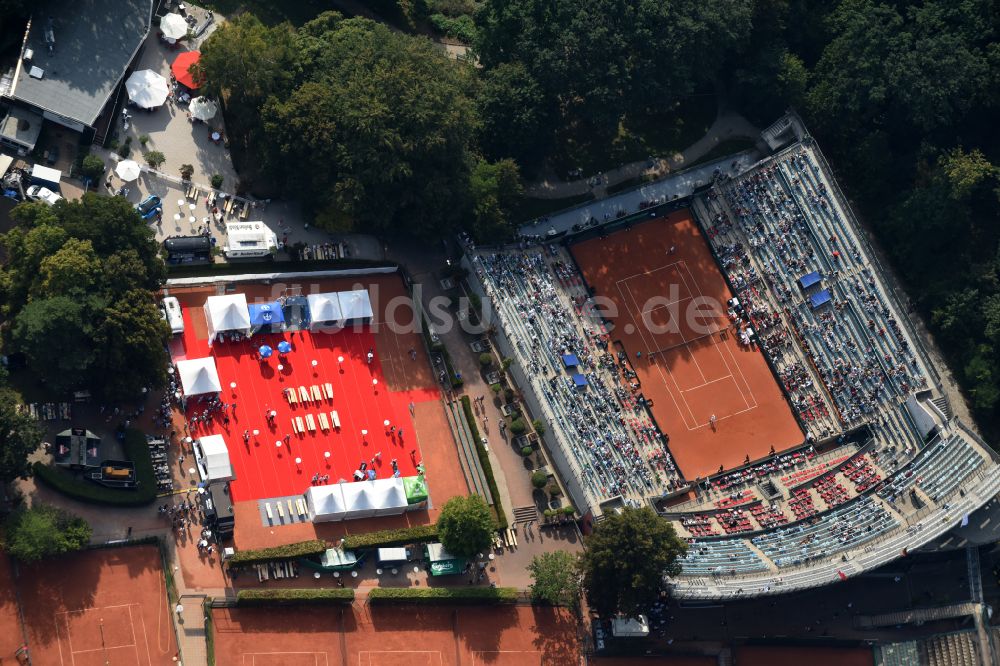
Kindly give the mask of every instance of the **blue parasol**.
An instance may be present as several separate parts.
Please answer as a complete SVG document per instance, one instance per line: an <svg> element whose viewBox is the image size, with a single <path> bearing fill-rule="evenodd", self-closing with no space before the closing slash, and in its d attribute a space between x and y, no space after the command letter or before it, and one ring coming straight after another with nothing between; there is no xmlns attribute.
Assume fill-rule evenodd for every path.
<svg viewBox="0 0 1000 666"><path fill-rule="evenodd" d="M292 349L291 344L287 341L282 340L277 346L279 353L285 354L289 353Z"/></svg>
<svg viewBox="0 0 1000 666"><path fill-rule="evenodd" d="M262 345L259 349L259 354L261 358L266 359L272 356L274 350L270 346L266 345Z"/></svg>

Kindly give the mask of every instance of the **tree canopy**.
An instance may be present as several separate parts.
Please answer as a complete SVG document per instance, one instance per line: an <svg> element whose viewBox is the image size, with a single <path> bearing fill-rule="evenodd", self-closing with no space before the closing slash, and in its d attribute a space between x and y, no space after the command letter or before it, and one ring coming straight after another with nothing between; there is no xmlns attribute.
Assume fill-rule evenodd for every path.
<svg viewBox="0 0 1000 666"><path fill-rule="evenodd" d="M574 607L578 607L581 588L579 562L578 557L565 551L543 552L533 557L528 569L533 581L530 587L532 602L537 603Z"/></svg>
<svg viewBox="0 0 1000 666"><path fill-rule="evenodd" d="M84 519L51 505L37 503L32 506L19 508L8 516L5 527L4 545L7 552L21 561L30 562L83 549L88 544L92 533L92 528Z"/></svg>
<svg viewBox="0 0 1000 666"><path fill-rule="evenodd" d="M479 495L473 495L465 497L454 497L446 502L437 521L437 527L440 540L446 551L459 557L471 557L489 548L491 544L496 525L488 505Z"/></svg>
<svg viewBox="0 0 1000 666"><path fill-rule="evenodd" d="M0 386L0 483L7 484L18 478L28 478L30 471L28 456L39 448L43 439L43 431L38 421L28 414L17 410L21 402L19 397L10 389Z"/></svg>
<svg viewBox="0 0 1000 666"><path fill-rule="evenodd" d="M665 586L664 577L679 575L681 567L678 558L686 552L686 545L676 534L671 524L648 507L637 509L628 507L620 513L608 513L585 540L586 549L582 557L584 582L588 603L601 617L607 618L620 613L630 616L647 611L650 606L658 600Z"/></svg>
<svg viewBox="0 0 1000 666"><path fill-rule="evenodd" d="M155 294L166 273L158 254L151 230L142 222L130 203L122 198L85 194L81 201L61 202L54 206L36 203L17 206L11 215L18 224L0 239L8 259L0 271L0 311L11 324L4 328L3 343L5 353L22 355L36 379L58 394L86 387L99 397L114 401L137 397L143 387L157 388L165 382L167 328L155 303Z"/></svg>

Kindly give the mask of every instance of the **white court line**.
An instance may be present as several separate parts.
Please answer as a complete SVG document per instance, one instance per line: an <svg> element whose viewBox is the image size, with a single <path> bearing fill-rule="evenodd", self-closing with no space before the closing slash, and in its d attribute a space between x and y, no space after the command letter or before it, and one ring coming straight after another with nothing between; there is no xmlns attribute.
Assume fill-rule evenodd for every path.
<svg viewBox="0 0 1000 666"><path fill-rule="evenodd" d="M644 277L656 272L670 268L684 262L684 260L677 260L679 261L669 264L665 264L657 268L648 270L644 272L625 277L616 281L619 283L625 281L631 280L638 277Z"/></svg>
<svg viewBox="0 0 1000 666"><path fill-rule="evenodd" d="M243 661L244 666L247 666L247 657L250 657L250 666L254 665L257 656L292 655L313 655L315 666L320 666L319 656L322 656L324 666L329 664L327 652L314 652L310 651L294 652L266 652L242 653Z"/></svg>
<svg viewBox="0 0 1000 666"><path fill-rule="evenodd" d="M437 655L439 666L443 666L443 658L440 650L393 650L371 651L359 651L358 656L358 662L359 666L371 666L371 658L373 654L402 654L411 655L420 654ZM362 662L362 655L368 655L368 660L366 664Z"/></svg>
<svg viewBox="0 0 1000 666"><path fill-rule="evenodd" d="M663 374L663 369L657 363L657 369L661 376L661 380L676 407L678 412L682 417L684 421L684 425L690 430L691 429L684 413L674 394L669 388L666 377ZM636 324L633 310L629 308L628 313L640 336L644 345L649 349L649 345L642 331L642 328ZM632 297L630 289L626 286L626 292L623 292L620 284L616 284L624 303L631 299L633 306L636 305L634 297ZM685 405L691 417L692 421L697 422L696 419L685 399ZM680 393L680 388L676 385L676 381L671 375L671 378ZM682 393L680 396L682 400L684 399ZM628 292L628 298L624 295Z"/></svg>
<svg viewBox="0 0 1000 666"><path fill-rule="evenodd" d="M58 616L64 614L66 626L66 639L69 645L69 651L71 658L71 665L75 666L75 655L110 650L132 648L136 654L136 665L140 664L139 648L136 639L135 625L132 616L132 607L141 604L118 604L102 607L86 608L69 611L55 611L58 646L60 654L60 663L65 666L59 630ZM125 607L129 613L129 626L132 637L132 643L111 646L105 645L97 648L78 650L73 648L69 615L98 611L103 611ZM152 664L151 660L147 657L147 664Z"/></svg>

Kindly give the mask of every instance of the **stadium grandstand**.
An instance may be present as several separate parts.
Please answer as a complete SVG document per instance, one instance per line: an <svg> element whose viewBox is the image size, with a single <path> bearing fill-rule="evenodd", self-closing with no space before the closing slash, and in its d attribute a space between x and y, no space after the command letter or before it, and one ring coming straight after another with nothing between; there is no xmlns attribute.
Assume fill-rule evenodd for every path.
<svg viewBox="0 0 1000 666"><path fill-rule="evenodd" d="M515 360L510 369L532 413L550 426L545 441L576 507L590 522L619 507L651 505L690 544L681 575L670 581L674 596L699 600L764 595L834 583L898 558L955 528L1000 491L996 456L977 434L953 415L936 370L818 148L796 116L787 116L763 133L757 153L721 160L686 192L664 181L592 206L553 216L547 234L525 234L517 247L477 248L467 241L465 264L497 331L493 339L502 354ZM676 281L684 284L677 302L709 296L724 299L719 325L698 336L682 328L666 337L639 337L610 317L602 296L628 311L629 298L668 290ZM652 265L629 255L625 266L594 265L592 258L634 246L654 257ZM767 402L768 382L776 389L781 404ZM755 363L765 369L765 379L755 378ZM641 307L642 320L655 311Z"/></svg>

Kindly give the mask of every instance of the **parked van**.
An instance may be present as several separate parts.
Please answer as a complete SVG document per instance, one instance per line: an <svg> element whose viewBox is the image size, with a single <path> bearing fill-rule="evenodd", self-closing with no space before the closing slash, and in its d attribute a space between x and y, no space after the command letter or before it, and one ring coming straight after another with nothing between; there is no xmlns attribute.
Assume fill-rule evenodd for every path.
<svg viewBox="0 0 1000 666"><path fill-rule="evenodd" d="M184 333L184 324L181 309L178 300L174 297L167 297L162 300L162 311L165 319L169 325L172 333L176 335Z"/></svg>

